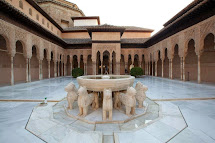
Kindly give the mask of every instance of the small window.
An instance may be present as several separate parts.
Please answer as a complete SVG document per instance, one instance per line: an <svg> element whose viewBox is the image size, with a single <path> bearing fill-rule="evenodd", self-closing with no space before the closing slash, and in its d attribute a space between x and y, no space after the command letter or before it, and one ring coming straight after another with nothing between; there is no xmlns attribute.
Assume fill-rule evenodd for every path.
<svg viewBox="0 0 215 143"><path fill-rule="evenodd" d="M19 6L22 10L23 8L23 2L20 0L19 2Z"/></svg>
<svg viewBox="0 0 215 143"><path fill-rule="evenodd" d="M59 31L57 31L57 35L59 36Z"/></svg>
<svg viewBox="0 0 215 143"><path fill-rule="evenodd" d="M39 15L37 13L36 18L39 22Z"/></svg>
<svg viewBox="0 0 215 143"><path fill-rule="evenodd" d="M32 10L33 9L29 8L29 13L32 17Z"/></svg>
<svg viewBox="0 0 215 143"><path fill-rule="evenodd" d="M53 26L51 26L51 30L53 31Z"/></svg>
<svg viewBox="0 0 215 143"><path fill-rule="evenodd" d="M42 24L44 24L45 23L43 18L42 20Z"/></svg>
<svg viewBox="0 0 215 143"><path fill-rule="evenodd" d="M47 26L49 29L49 23L47 21Z"/></svg>

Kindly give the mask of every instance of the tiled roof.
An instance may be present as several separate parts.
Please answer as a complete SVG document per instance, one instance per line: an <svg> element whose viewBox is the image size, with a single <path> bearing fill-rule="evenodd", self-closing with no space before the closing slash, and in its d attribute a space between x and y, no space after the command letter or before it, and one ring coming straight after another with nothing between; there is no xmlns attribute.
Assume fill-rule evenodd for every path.
<svg viewBox="0 0 215 143"><path fill-rule="evenodd" d="M115 29L120 28L125 28L125 31L148 31L153 32L153 30L151 29L144 28L132 26L119 26L111 25L103 24L105 25L91 26L78 26L66 28L65 27L64 31L87 31L88 28L117 28Z"/></svg>
<svg viewBox="0 0 215 143"><path fill-rule="evenodd" d="M121 39L121 43L124 44L142 44L147 40L150 38L133 38L131 39Z"/></svg>
<svg viewBox="0 0 215 143"><path fill-rule="evenodd" d="M133 38L131 39L121 39L121 44L142 44L149 38ZM90 39L62 39L68 44L91 44L92 42L92 40Z"/></svg>
<svg viewBox="0 0 215 143"><path fill-rule="evenodd" d="M92 42L92 40L90 39L62 39L68 44L91 44Z"/></svg>

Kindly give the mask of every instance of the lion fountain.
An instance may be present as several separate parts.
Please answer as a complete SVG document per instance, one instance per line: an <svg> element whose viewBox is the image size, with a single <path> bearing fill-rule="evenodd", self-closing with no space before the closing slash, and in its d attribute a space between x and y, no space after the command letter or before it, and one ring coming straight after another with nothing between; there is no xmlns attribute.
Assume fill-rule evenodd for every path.
<svg viewBox="0 0 215 143"><path fill-rule="evenodd" d="M146 98L146 94L145 93L148 89L147 87L140 82L137 82L137 83L134 89L133 85L133 78L129 79L128 80L126 84L124 82L124 86L120 85L120 89L117 90L116 86L111 85L109 80L114 80L116 81L111 84L114 84L119 83L120 80L125 81L125 79L121 78L123 79L116 80L117 78L113 76L114 77L108 77L107 75L104 77L98 78L98 76L94 76L95 80L102 80L109 84L104 84L100 85L102 88L95 87L95 90L93 90L93 86L91 84L89 87L86 85L90 84L83 81L79 82L79 87L77 90L74 83L72 82L68 84L65 88L65 91L68 92L67 96L68 106L67 110L74 110L73 103L77 102L79 112L78 117L82 118L86 117L88 114L98 110L100 106L102 109L102 120L104 121L109 120L107 121L112 121L113 117L113 110L119 111L124 113L127 117L135 116L136 114L135 112L136 108L140 108L138 109L144 108L143 103Z"/></svg>

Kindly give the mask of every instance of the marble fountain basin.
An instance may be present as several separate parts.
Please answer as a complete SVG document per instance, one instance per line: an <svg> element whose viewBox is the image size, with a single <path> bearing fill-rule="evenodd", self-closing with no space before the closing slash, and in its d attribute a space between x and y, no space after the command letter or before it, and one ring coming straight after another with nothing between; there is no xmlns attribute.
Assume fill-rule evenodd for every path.
<svg viewBox="0 0 215 143"><path fill-rule="evenodd" d="M81 86L84 86L88 89L86 90L100 92L104 90L105 88L109 88L113 90L111 91L118 91L127 90L128 87L133 86L133 85L135 78L135 77L128 75L86 75L88 76L83 76L77 77L78 84Z"/></svg>

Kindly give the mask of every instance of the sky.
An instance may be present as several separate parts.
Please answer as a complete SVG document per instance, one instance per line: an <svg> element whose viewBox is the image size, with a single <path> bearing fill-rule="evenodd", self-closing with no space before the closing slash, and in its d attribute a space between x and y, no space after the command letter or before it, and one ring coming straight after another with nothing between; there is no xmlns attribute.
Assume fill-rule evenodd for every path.
<svg viewBox="0 0 215 143"><path fill-rule="evenodd" d="M100 18L100 23L103 24L107 24L121 26L134 26L152 29L155 30L152 34L154 34L163 28L163 24L173 17L175 15L193 1L194 0L129 0L76 0L66 0L76 4L84 13L87 16L99 16Z"/></svg>

